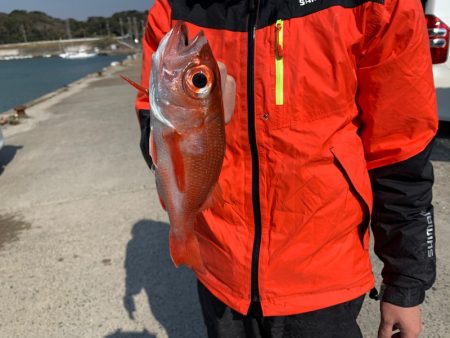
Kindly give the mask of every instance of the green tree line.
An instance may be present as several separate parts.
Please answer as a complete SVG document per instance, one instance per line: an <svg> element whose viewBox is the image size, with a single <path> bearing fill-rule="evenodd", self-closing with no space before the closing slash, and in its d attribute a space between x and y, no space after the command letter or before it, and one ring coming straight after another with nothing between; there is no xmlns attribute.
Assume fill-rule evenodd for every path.
<svg viewBox="0 0 450 338"><path fill-rule="evenodd" d="M116 13L110 17L90 17L85 21L80 21L73 19L63 20L49 16L45 13L37 11L33 11L15 10L8 14L0 12L0 44L49 40L55 40L71 38L96 37L109 35L116 36L129 35L137 39L142 33L142 29L147 17L147 12L133 11L125 11Z"/></svg>

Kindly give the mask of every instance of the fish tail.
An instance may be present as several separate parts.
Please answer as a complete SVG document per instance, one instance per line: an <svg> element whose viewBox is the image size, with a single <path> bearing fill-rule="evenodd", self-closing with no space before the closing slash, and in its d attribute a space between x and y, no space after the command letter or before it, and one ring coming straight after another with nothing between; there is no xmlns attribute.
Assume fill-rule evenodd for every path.
<svg viewBox="0 0 450 338"><path fill-rule="evenodd" d="M198 272L204 272L204 268L203 261L201 257L199 244L195 234L190 234L186 236L178 237L172 231L169 238L171 257L176 267L183 265L185 265Z"/></svg>

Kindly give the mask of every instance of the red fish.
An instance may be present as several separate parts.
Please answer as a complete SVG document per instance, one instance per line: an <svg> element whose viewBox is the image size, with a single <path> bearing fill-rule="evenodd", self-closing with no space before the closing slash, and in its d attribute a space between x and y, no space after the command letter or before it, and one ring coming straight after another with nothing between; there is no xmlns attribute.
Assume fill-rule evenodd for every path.
<svg viewBox="0 0 450 338"><path fill-rule="evenodd" d="M187 28L184 23L178 23L162 40L152 59L152 68L150 85L151 127L150 152L156 168L155 173L157 189L164 206L168 213L171 225L169 238L171 256L176 266L184 264L200 271L204 269L198 242L194 229L194 225L197 214L203 209L209 207L220 194L217 184L225 154L225 124L219 68L207 40L202 31L189 42Z"/></svg>
<svg viewBox="0 0 450 338"><path fill-rule="evenodd" d="M202 210L220 201L220 190L217 184L223 162L225 151L225 125L220 72L210 47L202 31L189 42L187 27L180 21L162 40L152 59L149 96L151 109L151 125L150 152L155 168L156 185L162 203L168 214L171 226L169 236L171 257L176 266L186 265L199 272L204 271L199 245L194 228L196 216ZM146 89L127 79L134 86L145 93Z"/></svg>

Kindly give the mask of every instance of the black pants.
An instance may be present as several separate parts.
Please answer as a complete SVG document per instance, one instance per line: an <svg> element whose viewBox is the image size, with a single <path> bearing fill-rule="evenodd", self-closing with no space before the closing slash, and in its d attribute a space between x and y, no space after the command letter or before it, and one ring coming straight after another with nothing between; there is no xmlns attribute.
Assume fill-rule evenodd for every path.
<svg viewBox="0 0 450 338"><path fill-rule="evenodd" d="M263 317L257 314L242 315L228 307L213 295L198 281L198 291L204 319L206 325L209 338L326 338L361 338L362 334L358 325L356 319L361 309L364 299L364 295L354 300L323 309L306 313L296 315L271 317ZM253 309L253 314L258 311Z"/></svg>

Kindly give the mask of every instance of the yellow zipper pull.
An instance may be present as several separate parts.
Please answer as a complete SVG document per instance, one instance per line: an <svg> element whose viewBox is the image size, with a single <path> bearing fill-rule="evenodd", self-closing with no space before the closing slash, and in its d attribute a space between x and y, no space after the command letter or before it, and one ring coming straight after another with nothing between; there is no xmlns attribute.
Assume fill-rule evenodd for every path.
<svg viewBox="0 0 450 338"><path fill-rule="evenodd" d="M282 20L278 20L275 25L276 39L275 45L276 53L277 58L282 58L283 56L283 24Z"/></svg>
<svg viewBox="0 0 450 338"><path fill-rule="evenodd" d="M275 41L275 70L276 74L275 79L276 101L276 105L284 105L284 62L283 57L284 53L283 46L283 20L280 19L276 21L275 28Z"/></svg>

